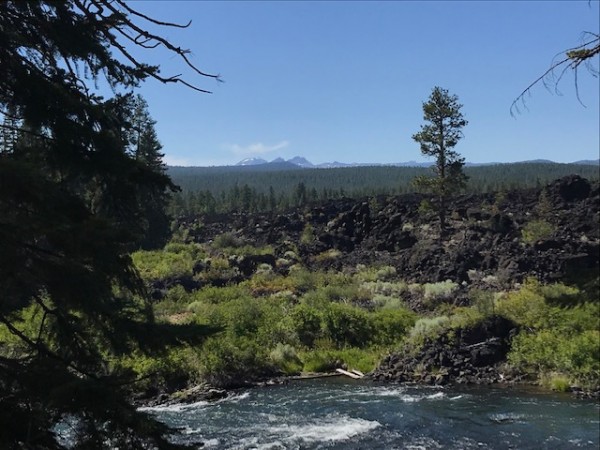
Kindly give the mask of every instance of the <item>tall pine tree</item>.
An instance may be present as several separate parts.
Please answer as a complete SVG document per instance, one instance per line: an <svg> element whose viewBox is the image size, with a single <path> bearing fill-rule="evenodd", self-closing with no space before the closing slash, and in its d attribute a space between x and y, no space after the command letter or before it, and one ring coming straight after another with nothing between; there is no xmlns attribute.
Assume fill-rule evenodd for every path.
<svg viewBox="0 0 600 450"><path fill-rule="evenodd" d="M449 94L448 90L435 86L427 102L423 103L424 120L428 123L421 126L421 130L413 135L413 139L420 144L421 151L423 155L436 158L433 167L435 177L417 176L414 181L416 186L433 193L436 198L436 207L438 214L441 233L446 229L446 211L448 198L465 186L468 177L463 173L464 159L453 149L462 137L462 128L468 124L461 112L462 105L458 101L458 96Z"/></svg>

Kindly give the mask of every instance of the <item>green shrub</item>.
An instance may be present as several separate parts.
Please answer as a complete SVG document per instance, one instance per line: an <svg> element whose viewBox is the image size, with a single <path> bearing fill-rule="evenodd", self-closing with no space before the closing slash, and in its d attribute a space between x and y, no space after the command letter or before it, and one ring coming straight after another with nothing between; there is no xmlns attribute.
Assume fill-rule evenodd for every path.
<svg viewBox="0 0 600 450"><path fill-rule="evenodd" d="M132 259L136 267L143 279L150 280L154 280L177 277L191 276L195 260L193 254L189 252L181 252L175 253L159 250L157 251L137 251L132 254Z"/></svg>
<svg viewBox="0 0 600 450"><path fill-rule="evenodd" d="M242 247L244 245L243 241L232 233L224 233L215 237L212 243L212 247L217 249L236 248Z"/></svg>
<svg viewBox="0 0 600 450"><path fill-rule="evenodd" d="M372 282L363 282L360 287L366 290L373 294L379 294L385 296L393 296L400 297L404 294L409 290L408 285L404 282L400 281L396 282L382 281L376 281Z"/></svg>
<svg viewBox="0 0 600 450"><path fill-rule="evenodd" d="M419 216L423 218L430 218L435 210L434 207L430 201L426 199L425 199L420 202L418 209L418 212Z"/></svg>
<svg viewBox="0 0 600 450"><path fill-rule="evenodd" d="M324 262L333 260L337 259L342 256L342 252L340 250L331 248L333 249L331 249L327 250L315 256L315 260L318 262Z"/></svg>
<svg viewBox="0 0 600 450"><path fill-rule="evenodd" d="M262 324L263 314L263 310L258 302L254 298L250 301L243 299L237 299L229 302L227 304L221 305L224 315L228 332L236 336L243 336L250 337L256 334L259 328Z"/></svg>
<svg viewBox="0 0 600 450"><path fill-rule="evenodd" d="M473 307L479 312L482 316L487 317L491 316L495 314L495 295L493 292L476 289L472 289L469 293L469 297Z"/></svg>
<svg viewBox="0 0 600 450"><path fill-rule="evenodd" d="M303 372L317 372L315 373L329 372L334 370L341 364L333 354L332 352L320 350L322 351L313 351L302 355L303 367Z"/></svg>
<svg viewBox="0 0 600 450"><path fill-rule="evenodd" d="M521 232L523 241L528 244L534 244L535 242L549 238L555 231L555 227L551 224L545 220L541 219L537 219L529 222L524 226Z"/></svg>
<svg viewBox="0 0 600 450"><path fill-rule="evenodd" d="M406 309L406 304L401 298L377 294L373 297L372 302L375 308L385 310L391 310Z"/></svg>
<svg viewBox="0 0 600 450"><path fill-rule="evenodd" d="M569 392L571 387L570 380L568 377L562 374L552 374L547 382L548 387L553 390L559 392Z"/></svg>
<svg viewBox="0 0 600 450"><path fill-rule="evenodd" d="M262 296L274 294L285 291L293 293L296 287L294 281L291 277L286 277L275 274L271 272L265 272L259 273L257 272L252 278L244 282L243 285L247 287L254 296Z"/></svg>
<svg viewBox="0 0 600 450"><path fill-rule="evenodd" d="M315 289L322 284L323 275L318 272L313 272L309 271L299 266L296 270L290 270L289 278L294 292L301 293L307 292Z"/></svg>
<svg viewBox="0 0 600 450"><path fill-rule="evenodd" d="M331 303L328 308L324 313L323 324L325 335L331 339L339 349L346 346L355 347L363 347L367 346L373 330L371 323L366 312L359 308L348 305L336 303Z"/></svg>
<svg viewBox="0 0 600 450"><path fill-rule="evenodd" d="M412 329L409 331L407 344L408 346L408 350L418 350L429 340L435 339L448 329L450 322L449 316L439 316L432 318L421 318L416 321Z"/></svg>
<svg viewBox="0 0 600 450"><path fill-rule="evenodd" d="M169 349L166 353L159 355L149 355L138 352L133 353L123 357L113 359L111 363L112 369L118 372L131 371L135 374L138 381L136 383L136 389L143 390L157 387L169 390L176 389L180 389L190 382L198 382L200 375L200 367L198 364L198 357L193 349L189 347Z"/></svg>
<svg viewBox="0 0 600 450"><path fill-rule="evenodd" d="M306 304L300 304L294 308L290 315L291 327L296 334L300 343L305 346L310 348L314 346L315 340L323 336L321 327L322 319L322 314L319 310Z"/></svg>
<svg viewBox="0 0 600 450"><path fill-rule="evenodd" d="M443 282L431 283L427 283L423 285L423 290L424 302L426 306L433 308L441 302L451 299L453 295L458 288L458 284L449 280Z"/></svg>
<svg viewBox="0 0 600 450"><path fill-rule="evenodd" d="M303 371L308 372L330 372L343 366L349 370L354 369L361 371L365 373L372 371L376 366L381 357L381 352L371 349L346 348L348 349L330 350L318 350L302 353L300 356L304 364Z"/></svg>
<svg viewBox="0 0 600 450"><path fill-rule="evenodd" d="M396 268L395 268L391 266L383 266L377 270L376 275L377 280L382 281L387 281L396 277L397 273Z"/></svg>
<svg viewBox="0 0 600 450"><path fill-rule="evenodd" d="M214 386L221 387L234 387L242 385L247 381L274 374L276 372L265 348L246 337L228 337L220 335L209 338L204 344L201 351L200 368L203 379Z"/></svg>
<svg viewBox="0 0 600 450"><path fill-rule="evenodd" d="M302 231L300 238L300 242L305 245L309 245L315 241L315 235L313 226L309 223L306 223Z"/></svg>
<svg viewBox="0 0 600 450"><path fill-rule="evenodd" d="M370 343L374 345L378 345L388 347L398 343L403 340L409 329L414 326L416 319L415 313L403 308L401 309L380 311L370 314L369 317L371 324L372 333Z"/></svg>
<svg viewBox="0 0 600 450"><path fill-rule="evenodd" d="M600 370L600 333L596 330L588 330L581 333L570 335L554 330L543 330L536 333L530 333L522 332L514 338L511 350L509 354L509 361L518 369L540 375L545 373L556 372L566 374L584 386L597 388L599 384Z"/></svg>
<svg viewBox="0 0 600 450"><path fill-rule="evenodd" d="M559 324L560 320L558 316L561 311L552 308L547 304L540 290L540 284L536 281L532 279L526 281L525 285L518 291L512 292L507 294L497 302L496 307L497 313L511 320L520 326L531 329L537 329L548 328Z"/></svg>
<svg viewBox="0 0 600 450"><path fill-rule="evenodd" d="M242 299L243 300L251 300L252 297L248 289L243 285L230 285L221 287L206 286L195 292L193 295L194 300L196 301L215 304L219 304L228 302L234 300Z"/></svg>
<svg viewBox="0 0 600 450"><path fill-rule="evenodd" d="M288 344L278 343L276 347L271 351L269 357L273 364L287 374L296 374L300 372L303 366L302 362L298 356L294 347Z"/></svg>

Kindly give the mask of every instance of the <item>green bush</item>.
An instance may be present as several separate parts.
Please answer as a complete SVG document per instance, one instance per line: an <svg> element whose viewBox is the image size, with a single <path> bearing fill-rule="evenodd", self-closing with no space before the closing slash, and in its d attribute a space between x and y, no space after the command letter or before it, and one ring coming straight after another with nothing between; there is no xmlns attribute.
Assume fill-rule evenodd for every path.
<svg viewBox="0 0 600 450"><path fill-rule="evenodd" d="M150 280L156 280L169 278L192 276L193 268L195 262L193 253L184 251L176 253L162 250L156 251L137 251L132 254L133 262L143 279Z"/></svg>
<svg viewBox="0 0 600 450"><path fill-rule="evenodd" d="M321 312L315 308L305 304L300 304L294 308L290 315L291 327L296 334L300 343L305 346L310 348L314 346L315 340L323 336L321 326L323 317Z"/></svg>
<svg viewBox="0 0 600 450"><path fill-rule="evenodd" d="M424 293L424 298L427 300L446 299L451 298L451 296L455 291L458 287L458 284L450 280L446 280L446 281L434 283L427 283L423 285Z"/></svg>
<svg viewBox="0 0 600 450"><path fill-rule="evenodd" d="M383 266L377 270L376 275L377 280L382 281L387 281L396 277L397 273L396 269L394 267L390 266Z"/></svg>
<svg viewBox="0 0 600 450"><path fill-rule="evenodd" d="M309 223L306 223L302 231L300 238L300 242L305 245L309 245L315 241L315 235L313 226Z"/></svg>
<svg viewBox="0 0 600 450"><path fill-rule="evenodd" d="M496 305L496 309L497 313L511 320L521 326L533 330L547 328L559 325L561 320L560 316L560 311L556 308L552 308L547 304L537 281L530 279L525 284L519 291L509 293L498 301Z"/></svg>
<svg viewBox="0 0 600 450"><path fill-rule="evenodd" d="M318 272L313 272L309 271L304 268L299 268L295 270L291 270L288 278L291 280L291 284L294 292L300 293L304 293L313 290L322 285L323 281L323 274Z"/></svg>
<svg viewBox="0 0 600 450"><path fill-rule="evenodd" d="M276 347L270 352L270 359L274 365L287 374L297 374L302 370L303 364L296 352L295 348L288 344L278 343Z"/></svg>
<svg viewBox="0 0 600 450"><path fill-rule="evenodd" d="M520 325L523 330L514 338L508 360L518 369L535 374L543 381L544 377L549 378L551 374L556 373L566 376L571 381L588 387L597 388L600 384L600 334L598 326L600 318L597 299L582 299L581 294L577 289L560 284L542 285L534 280L527 280L523 287L518 291L510 293L498 302L496 311Z"/></svg>
<svg viewBox="0 0 600 450"><path fill-rule="evenodd" d="M422 318L417 320L412 328L409 332L407 342L407 349L410 351L415 351L419 349L429 340L435 339L443 333L448 330L450 322L449 316L439 316L432 318Z"/></svg>
<svg viewBox="0 0 600 450"><path fill-rule="evenodd" d="M600 333L596 330L590 330L571 335L555 330L543 330L536 333L522 332L514 338L511 350L509 354L509 361L518 369L540 375L553 372L559 372L567 375L583 386L597 388L599 384L600 370Z"/></svg>
<svg viewBox="0 0 600 450"><path fill-rule="evenodd" d="M471 302L473 306L482 316L487 317L491 316L495 314L495 296L493 292L478 289L474 289L469 292L469 297Z"/></svg>
<svg viewBox="0 0 600 450"><path fill-rule="evenodd" d="M367 346L373 331L371 322L366 312L359 308L348 305L335 303L331 303L324 314L323 322L324 334L331 339L338 348L342 348L348 346L361 348Z"/></svg>
<svg viewBox="0 0 600 450"><path fill-rule="evenodd" d="M541 219L537 219L529 222L525 225L521 231L523 241L528 244L534 244L535 242L549 238L555 231L555 227L551 224L545 220Z"/></svg>
<svg viewBox="0 0 600 450"><path fill-rule="evenodd" d="M303 372L329 372L333 371L337 368L345 367L349 370L354 369L367 373L373 370L382 356L380 352L375 349L367 349L349 348L341 349L315 350L303 353L300 356L304 363Z"/></svg>
<svg viewBox="0 0 600 450"><path fill-rule="evenodd" d="M397 344L402 341L407 333L415 324L416 318L416 314L406 309L400 309L379 311L369 315L372 331L370 344L387 347Z"/></svg>
<svg viewBox="0 0 600 450"><path fill-rule="evenodd" d="M160 355L149 355L138 352L119 358L114 358L111 363L112 369L118 372L133 372L137 378L136 389L143 390L157 388L170 390L183 388L187 383L200 381L200 367L198 363L198 357L193 349L189 347L181 348L173 348Z"/></svg>
<svg viewBox="0 0 600 450"><path fill-rule="evenodd" d="M217 249L236 248L242 247L244 244L242 240L231 233L224 233L215 237L212 243L212 247Z"/></svg>
<svg viewBox="0 0 600 450"><path fill-rule="evenodd" d="M230 337L219 335L208 339L202 347L200 363L200 368L203 379L214 386L227 388L240 386L251 380L275 374L276 370L273 365L266 350L248 337Z"/></svg>
<svg viewBox="0 0 600 450"><path fill-rule="evenodd" d="M369 281L361 283L361 288L366 290L373 294L378 294L386 296L393 296L400 297L408 291L408 285L404 282L400 281L396 282L382 281L374 281L368 282Z"/></svg>
<svg viewBox="0 0 600 450"><path fill-rule="evenodd" d="M242 299L243 300L251 300L252 297L248 289L243 285L229 285L222 287L206 286L195 292L193 296L194 300L207 303L218 304L225 303L234 300Z"/></svg>
<svg viewBox="0 0 600 450"><path fill-rule="evenodd" d="M547 380L544 380L542 384L546 385L551 389L555 391L562 392L566 392L570 391L571 385L570 378L563 374L551 373Z"/></svg>
<svg viewBox="0 0 600 450"><path fill-rule="evenodd" d="M248 288L254 296L262 296L274 294L285 291L293 293L296 286L291 278L277 275L270 271L268 272L256 273L252 278L241 284L248 287Z"/></svg>
<svg viewBox="0 0 600 450"><path fill-rule="evenodd" d="M401 298L377 294L372 298L372 302L375 308L385 310L391 310L406 309L406 304Z"/></svg>
<svg viewBox="0 0 600 450"><path fill-rule="evenodd" d="M336 369L341 363L331 351L320 350L318 351L313 351L303 354L301 358L303 362L303 371L311 373L313 372L318 373L330 372Z"/></svg>

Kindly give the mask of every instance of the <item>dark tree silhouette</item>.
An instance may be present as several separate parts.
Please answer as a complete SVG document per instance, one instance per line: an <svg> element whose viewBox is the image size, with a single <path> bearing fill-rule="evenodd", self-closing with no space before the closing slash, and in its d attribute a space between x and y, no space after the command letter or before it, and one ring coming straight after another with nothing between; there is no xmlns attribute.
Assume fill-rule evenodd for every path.
<svg viewBox="0 0 600 450"><path fill-rule="evenodd" d="M147 294L128 253L140 245L144 237L144 192L163 192L173 184L163 170L144 158L135 158L129 151L124 131L130 128L129 92L149 77L165 83L179 83L197 91L209 92L178 76L164 76L157 66L148 65L133 56L132 48L166 47L199 76L219 79L198 69L189 59L189 52L146 30L144 25L182 27L146 16L122 0L16 1L0 2L0 107L2 135L0 155L0 337L0 449L116 448L177 448L165 438L168 428L135 409L127 399L126 385L132 381L130 374L114 372L106 362L109 356L127 354L133 350L156 351L184 340L200 340L207 331L197 327L176 327L155 323ZM115 96L106 100L94 92L94 84L107 82ZM70 443L58 439L59 432L66 427L70 430Z"/></svg>

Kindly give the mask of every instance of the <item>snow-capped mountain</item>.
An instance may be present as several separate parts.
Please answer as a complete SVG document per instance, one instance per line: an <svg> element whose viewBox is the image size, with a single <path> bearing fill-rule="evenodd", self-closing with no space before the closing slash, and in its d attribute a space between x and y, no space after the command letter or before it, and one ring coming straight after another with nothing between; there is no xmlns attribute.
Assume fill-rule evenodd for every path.
<svg viewBox="0 0 600 450"><path fill-rule="evenodd" d="M242 160L235 165L237 166L248 166L265 164L268 162L267 161L261 158L254 157L252 158L247 158Z"/></svg>

